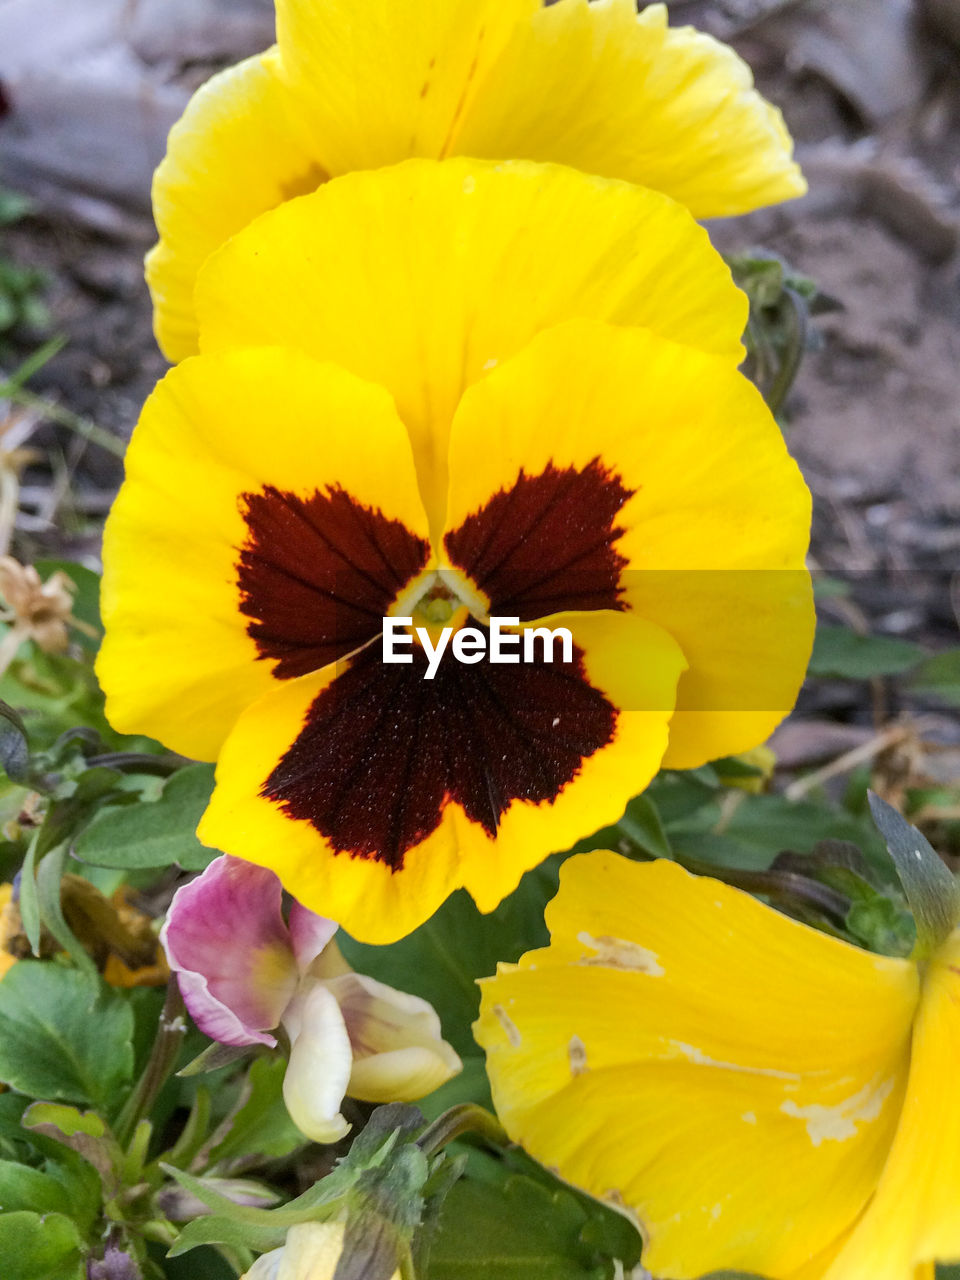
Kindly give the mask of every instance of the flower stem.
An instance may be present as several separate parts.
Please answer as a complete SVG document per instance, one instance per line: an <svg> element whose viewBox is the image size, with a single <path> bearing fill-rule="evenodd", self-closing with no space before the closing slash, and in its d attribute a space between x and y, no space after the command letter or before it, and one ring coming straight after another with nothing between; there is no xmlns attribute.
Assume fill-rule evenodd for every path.
<svg viewBox="0 0 960 1280"><path fill-rule="evenodd" d="M510 1138L497 1119L485 1109L473 1103L463 1103L451 1108L435 1120L419 1137L417 1144L428 1157L436 1154L452 1141L467 1133L474 1133L493 1145L503 1147L510 1145Z"/></svg>
<svg viewBox="0 0 960 1280"><path fill-rule="evenodd" d="M159 1020L158 1029L147 1064L133 1092L127 1101L116 1123L115 1134L121 1146L126 1147L133 1137L140 1122L148 1113L175 1066L187 1028L184 1005L176 979L170 978L166 998Z"/></svg>

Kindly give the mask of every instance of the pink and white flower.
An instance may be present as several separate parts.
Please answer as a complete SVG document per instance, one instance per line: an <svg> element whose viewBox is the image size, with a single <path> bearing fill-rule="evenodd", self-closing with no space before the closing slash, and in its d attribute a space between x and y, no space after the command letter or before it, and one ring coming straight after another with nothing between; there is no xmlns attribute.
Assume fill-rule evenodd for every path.
<svg viewBox="0 0 960 1280"><path fill-rule="evenodd" d="M174 895L160 938L191 1016L205 1035L224 1044L277 1046L276 1029L282 1025L291 1045L284 1083L284 1098L292 1119L306 1136L320 1142L335 1142L351 1128L339 1111L345 1095L371 1102L413 1101L433 1091L462 1068L460 1059L443 1037L439 1019L428 1002L352 971L334 941L337 925L294 902L285 921L281 882L272 871L223 855Z"/></svg>

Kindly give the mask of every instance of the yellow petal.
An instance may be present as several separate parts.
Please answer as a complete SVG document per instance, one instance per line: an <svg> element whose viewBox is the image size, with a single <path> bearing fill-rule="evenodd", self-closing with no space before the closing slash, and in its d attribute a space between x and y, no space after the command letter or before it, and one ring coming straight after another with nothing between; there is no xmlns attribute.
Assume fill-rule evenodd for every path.
<svg viewBox="0 0 960 1280"><path fill-rule="evenodd" d="M917 1004L917 971L910 962L874 956L812 930L713 880L693 878L671 862L640 864L600 851L568 860L561 873L561 890L546 912L553 943L483 982L481 1017L474 1030L486 1050L496 1107L510 1135L575 1184L623 1204L638 1216L648 1242L643 1261L653 1274L685 1279L716 1270L741 1270L783 1280L825 1249L852 1224L876 1185L893 1136L905 1083L911 1021Z"/></svg>
<svg viewBox="0 0 960 1280"><path fill-rule="evenodd" d="M595 458L632 493L616 515L623 594L635 610L673 635L690 665L681 678L666 763L684 768L758 745L791 708L804 677L812 643L814 615L809 577L803 565L810 529L810 495L773 418L756 389L724 359L667 342L653 333L573 320L545 333L466 393L451 435L448 528L454 529L499 491L510 491L520 472L535 477L546 468L584 468Z"/></svg>
<svg viewBox="0 0 960 1280"><path fill-rule="evenodd" d="M442 519L449 426L463 391L548 326L579 316L648 327L662 335L737 360L746 313L746 298L733 286L727 268L687 211L655 193L552 166L455 161L411 161L392 169L348 175L265 216L208 260L196 295L204 351L261 343L284 343L340 365L389 389L413 440L421 486L434 528Z"/></svg>
<svg viewBox="0 0 960 1280"><path fill-rule="evenodd" d="M193 295L196 273L209 254L261 213L294 196L313 189L326 177L300 138L295 120L299 109L279 79L276 49L219 73L198 90L169 137L167 154L156 172L153 188L154 213L161 241L147 258L147 278L155 306L155 328L160 347L171 361L178 361L198 350Z"/></svg>
<svg viewBox="0 0 960 1280"><path fill-rule="evenodd" d="M637 16L635 0L560 0L519 24L493 71L488 86L470 105L455 146L459 154L494 158L507 155L557 161L585 171L623 179L662 191L689 207L697 218L737 214L802 194L807 188L791 156L792 144L779 113L753 89L751 71L732 49L689 27L667 29L667 7L653 3Z"/></svg>
<svg viewBox="0 0 960 1280"><path fill-rule="evenodd" d="M240 498L268 487L307 497L332 485L423 537L426 521L418 498L407 437L386 393L333 366L320 366L299 353L266 348L193 359L169 373L147 403L126 457L127 477L107 523L104 544L103 614L107 633L97 664L111 722L123 732L144 733L195 759L213 759L240 712L276 682L272 663L263 660L242 610L237 561L250 535Z"/></svg>
<svg viewBox="0 0 960 1280"><path fill-rule="evenodd" d="M931 1268L934 1262L960 1262L960 1103L955 1090L956 1065L960 1058L960 930L933 959L924 978L920 1009L914 1032L912 1060L901 1121L877 1192L849 1241L826 1273L826 1280L914 1280L915 1269Z"/></svg>
<svg viewBox="0 0 960 1280"><path fill-rule="evenodd" d="M443 156L449 152L459 124L517 23L535 11L539 0L430 0L411 9L392 0L295 0L277 0L277 29L286 77L301 106L317 155L332 174L379 167L409 156Z"/></svg>

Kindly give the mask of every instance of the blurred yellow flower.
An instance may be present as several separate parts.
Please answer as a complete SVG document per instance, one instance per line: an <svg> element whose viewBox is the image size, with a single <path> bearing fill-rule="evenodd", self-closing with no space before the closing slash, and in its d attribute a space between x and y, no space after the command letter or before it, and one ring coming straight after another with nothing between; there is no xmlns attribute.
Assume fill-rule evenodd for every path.
<svg viewBox="0 0 960 1280"><path fill-rule="evenodd" d="M666 5L653 3L638 16L635 0L562 0L546 8L537 0L420 0L406 5L384 0L277 0L278 46L215 77L197 93L171 134L168 154L156 174L153 203L161 240L147 260L158 338L170 360L180 360L198 349L192 290L198 270L216 248L262 213L345 172L383 167L410 157L464 156L545 160L652 187L686 204L698 218L735 214L797 196L805 189L781 115L753 89L750 70L731 49L688 27L668 29Z"/></svg>
<svg viewBox="0 0 960 1280"><path fill-rule="evenodd" d="M547 912L552 944L485 980L477 1038L485 1049L496 1108L511 1137L572 1182L633 1212L645 1236L644 1265L655 1275L684 1280L722 1269L787 1280L932 1280L934 1261L960 1260L960 1101L955 1078L960 1055L960 929L925 964L874 955L813 930L710 878L694 878L670 861L641 865L604 851L569 859L561 872L561 890Z"/></svg>
<svg viewBox="0 0 960 1280"><path fill-rule="evenodd" d="M0 978L2 978L17 961L18 957L10 951L9 944L20 934L22 927L19 910L13 900L13 886L9 883L0 884Z"/></svg>
<svg viewBox="0 0 960 1280"><path fill-rule="evenodd" d="M305 1223L291 1228L283 1246L260 1257L240 1280L332 1280L342 1253L345 1227L342 1223ZM399 1268L390 1280L400 1280Z"/></svg>

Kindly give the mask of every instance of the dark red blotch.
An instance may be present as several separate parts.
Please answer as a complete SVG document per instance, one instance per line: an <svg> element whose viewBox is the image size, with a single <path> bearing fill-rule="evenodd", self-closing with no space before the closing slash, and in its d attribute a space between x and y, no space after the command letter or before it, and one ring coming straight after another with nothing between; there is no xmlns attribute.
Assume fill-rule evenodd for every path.
<svg viewBox="0 0 960 1280"><path fill-rule="evenodd" d="M250 535L240 552L238 570L242 612L251 619L247 628L262 658L275 661L274 675L290 679L311 672L356 650L381 632L384 615L400 589L426 566L430 544L412 534L402 523L358 502L342 489L333 486L306 499L267 485L261 492L243 494L240 502Z"/></svg>
<svg viewBox="0 0 960 1280"><path fill-rule="evenodd" d="M548 467L533 477L521 470L512 488L501 491L444 538L452 562L463 570L491 600L490 614L527 621L567 610L620 609L620 573L627 563L614 546L624 530L616 526L617 514L632 493L596 457L583 469Z"/></svg>
<svg viewBox="0 0 960 1280"><path fill-rule="evenodd" d="M551 803L578 774L583 760L613 740L618 713L586 679L581 651L575 648L573 664L460 664L448 652L431 682L423 678L427 660L417 645L412 665L383 665L379 643L354 656L347 668L312 704L302 731L265 783L261 794L279 804L290 817L309 822L338 851L383 862L398 871L406 853L438 828L445 803L453 801L492 837L512 800Z"/></svg>

